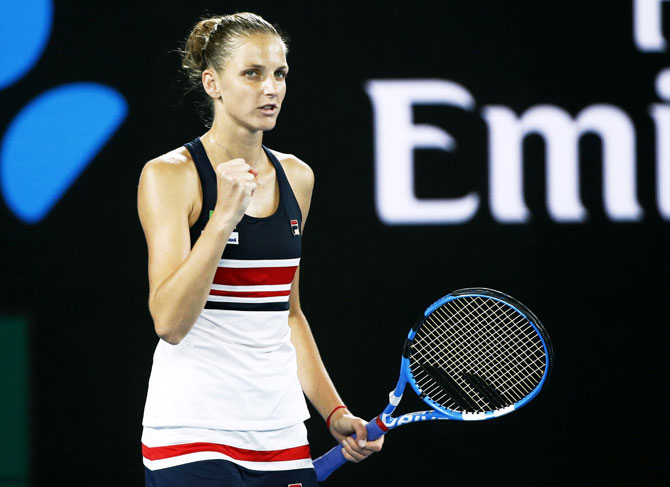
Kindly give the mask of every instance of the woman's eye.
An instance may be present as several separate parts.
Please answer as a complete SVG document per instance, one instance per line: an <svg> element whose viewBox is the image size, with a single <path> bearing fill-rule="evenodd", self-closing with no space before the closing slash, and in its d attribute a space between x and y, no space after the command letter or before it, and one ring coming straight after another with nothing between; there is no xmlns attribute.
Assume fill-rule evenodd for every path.
<svg viewBox="0 0 670 487"><path fill-rule="evenodd" d="M282 71L278 71L276 72L275 73L275 77L279 79L283 79L286 78L287 74L286 72Z"/></svg>
<svg viewBox="0 0 670 487"><path fill-rule="evenodd" d="M250 77L256 77L258 76L258 72L254 70L249 70L245 72L245 76Z"/></svg>

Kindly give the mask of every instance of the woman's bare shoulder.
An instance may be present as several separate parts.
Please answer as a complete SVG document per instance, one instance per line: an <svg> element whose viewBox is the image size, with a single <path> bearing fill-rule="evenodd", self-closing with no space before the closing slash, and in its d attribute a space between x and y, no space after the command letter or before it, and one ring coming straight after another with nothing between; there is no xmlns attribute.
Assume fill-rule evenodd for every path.
<svg viewBox="0 0 670 487"><path fill-rule="evenodd" d="M282 165L292 186L295 189L308 190L310 194L314 183L314 175L313 171L309 165L294 155L272 150L272 152L277 158Z"/></svg>
<svg viewBox="0 0 670 487"><path fill-rule="evenodd" d="M140 207L156 208L157 206L171 209L182 208L191 213L197 200L199 192L199 178L192 158L186 147L180 147L146 162L141 172L138 190L138 198Z"/></svg>
<svg viewBox="0 0 670 487"><path fill-rule="evenodd" d="M192 158L188 150L184 147L179 147L146 162L142 170L141 178L147 176L165 179L170 179L174 177L183 177L192 174L197 174Z"/></svg>

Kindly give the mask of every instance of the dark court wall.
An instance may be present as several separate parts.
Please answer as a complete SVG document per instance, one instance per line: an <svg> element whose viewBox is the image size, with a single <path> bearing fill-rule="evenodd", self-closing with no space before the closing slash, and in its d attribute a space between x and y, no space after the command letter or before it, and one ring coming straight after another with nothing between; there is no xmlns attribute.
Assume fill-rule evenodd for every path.
<svg viewBox="0 0 670 487"><path fill-rule="evenodd" d="M205 13L253 11L280 25L290 38L288 94L276 129L265 135L265 145L297 156L312 166L317 181L303 242L301 301L328 369L347 405L357 414L370 419L380 412L396 379L404 335L427 305L452 290L473 286L492 287L511 294L534 310L553 338L557 364L544 392L521 411L490 422L413 424L389 434L382 454L338 471L324 485L420 484L577 485L660 485L667 470L663 432L668 424L660 411L667 395L663 384L670 235L670 4L656 0L567 2L202 2L27 2L47 13L30 32L44 31L43 47L28 34L28 11L1 3L7 22L26 23L0 82L0 249L3 258L0 285L0 323L24 323L29 337L16 342L26 353L2 373L10 378L25 360L28 374L2 393L29 414L19 415L13 437L25 440L24 455L1 472L8 485L142 485L141 418L156 337L148 311L147 253L136 210L137 183L143 163L188 141L207 130L181 80L176 50L191 26ZM308 423L313 456L327 451L333 441L315 412ZM422 406L407 393L407 408ZM16 59L25 57L28 67L21 71ZM8 27L0 42L9 46Z"/></svg>

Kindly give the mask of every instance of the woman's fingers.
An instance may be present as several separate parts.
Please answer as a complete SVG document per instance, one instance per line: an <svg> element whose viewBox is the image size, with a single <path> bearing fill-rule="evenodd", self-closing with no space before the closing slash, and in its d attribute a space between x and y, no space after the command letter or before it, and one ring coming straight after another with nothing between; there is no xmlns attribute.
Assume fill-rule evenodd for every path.
<svg viewBox="0 0 670 487"><path fill-rule="evenodd" d="M351 437L347 437L342 441L343 455L347 460L352 462L357 463L374 453L381 451L384 440L384 436L374 441L367 441L364 447L361 447L359 441Z"/></svg>
<svg viewBox="0 0 670 487"><path fill-rule="evenodd" d="M363 453L362 454L362 449L358 446L356 441L351 437L347 437L342 441L343 451L343 455L347 460L352 462L357 463L369 456Z"/></svg>

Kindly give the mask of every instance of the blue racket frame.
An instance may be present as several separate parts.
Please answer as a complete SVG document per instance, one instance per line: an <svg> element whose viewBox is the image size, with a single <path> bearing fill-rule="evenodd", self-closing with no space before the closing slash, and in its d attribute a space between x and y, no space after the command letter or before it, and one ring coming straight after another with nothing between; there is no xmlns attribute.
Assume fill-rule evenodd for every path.
<svg viewBox="0 0 670 487"><path fill-rule="evenodd" d="M389 403L379 416L370 421L366 427L368 441L374 441L393 429L406 424L423 421L440 420L478 421L500 417L522 407L535 397L543 387L550 373L553 361L553 349L547 333L538 319L528 308L514 298L499 291L486 288L467 288L452 292L436 301L425 310L421 319L409 332L405 343L397 385L389 395ZM511 405L501 409L479 413L471 413L449 410L436 403L422 392L410 370L409 351L418 330L429 315L438 308L448 302L466 297L480 297L493 299L511 307L526 318L540 337L547 359L543 376L540 382L528 395ZM337 445L313 462L318 481L323 481L334 471L347 462L343 455L341 446ZM404 393L408 383L416 394L433 409L409 413L396 417L392 416Z"/></svg>

